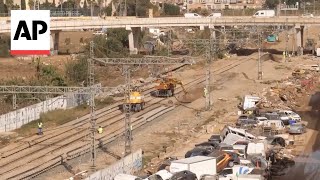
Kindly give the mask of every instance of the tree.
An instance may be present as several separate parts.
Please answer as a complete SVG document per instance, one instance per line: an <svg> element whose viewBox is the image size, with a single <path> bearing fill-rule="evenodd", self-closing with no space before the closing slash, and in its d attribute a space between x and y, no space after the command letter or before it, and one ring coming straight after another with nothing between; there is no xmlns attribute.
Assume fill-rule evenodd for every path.
<svg viewBox="0 0 320 180"><path fill-rule="evenodd" d="M68 0L64 2L63 1L63 6L64 8L68 8L71 9L76 7L76 2L73 0Z"/></svg>
<svg viewBox="0 0 320 180"><path fill-rule="evenodd" d="M79 83L84 82L87 80L88 74L88 68L87 57L85 56L79 56L76 61L69 61L65 66L66 71L65 71L67 79L75 83Z"/></svg>
<svg viewBox="0 0 320 180"><path fill-rule="evenodd" d="M129 53L128 48L128 32L124 29L119 28L117 29L108 29L107 33L107 37L106 39L105 35L95 36L93 39L94 44L96 45L94 49L95 49L94 53L96 58L97 57L106 57L104 56L111 57L118 57L116 58L124 57L128 57ZM87 43L86 50L86 55L89 55L89 51L90 47Z"/></svg>
<svg viewBox="0 0 320 180"><path fill-rule="evenodd" d="M9 52L10 46L10 37L8 36L0 36L0 57L8 57L10 56Z"/></svg>
<svg viewBox="0 0 320 180"><path fill-rule="evenodd" d="M165 15L178 15L180 14L180 10L179 6L173 5L174 4L169 4L165 3L164 5L163 12Z"/></svg>
<svg viewBox="0 0 320 180"><path fill-rule="evenodd" d="M56 4L55 0L53 0L52 5L51 3L51 8L56 8Z"/></svg>
<svg viewBox="0 0 320 180"><path fill-rule="evenodd" d="M124 30L126 29L120 28L115 28L113 29L108 29L107 33L107 37L109 38L113 37L117 39L117 40L121 42L123 47L128 47L129 42L128 37L128 31Z"/></svg>
<svg viewBox="0 0 320 180"><path fill-rule="evenodd" d="M266 0L263 6L266 8L271 9L275 9L279 3L279 0Z"/></svg>
<svg viewBox="0 0 320 180"><path fill-rule="evenodd" d="M26 4L25 0L21 0L21 10L26 10ZM29 0L29 2L30 2L30 1Z"/></svg>
<svg viewBox="0 0 320 180"><path fill-rule="evenodd" d="M29 6L31 10L32 8L33 10L34 6L35 1L33 0L29 0L28 2L28 6ZM21 7L23 7L22 4ZM24 1L26 0L22 0Z"/></svg>
<svg viewBox="0 0 320 180"><path fill-rule="evenodd" d="M12 9L14 9L14 4L13 0L6 0L6 4L8 11L8 12Z"/></svg>
<svg viewBox="0 0 320 180"><path fill-rule="evenodd" d="M75 0L75 4L77 9L81 8L80 7L81 0Z"/></svg>
<svg viewBox="0 0 320 180"><path fill-rule="evenodd" d="M12 8L12 9L19 10L20 8L21 7L17 4L15 4Z"/></svg>
<svg viewBox="0 0 320 180"><path fill-rule="evenodd" d="M6 13L5 9L4 0L0 0L0 13L4 13L2 14Z"/></svg>
<svg viewBox="0 0 320 180"><path fill-rule="evenodd" d="M106 16L111 16L112 14L112 6L110 5L106 7L101 10L105 13Z"/></svg>
<svg viewBox="0 0 320 180"><path fill-rule="evenodd" d="M46 1L42 4L41 5L41 9L49 10L51 8L52 4L47 1L49 0L44 0Z"/></svg>
<svg viewBox="0 0 320 180"><path fill-rule="evenodd" d="M88 8L87 3L87 1L85 0L84 2L83 9L87 9Z"/></svg>

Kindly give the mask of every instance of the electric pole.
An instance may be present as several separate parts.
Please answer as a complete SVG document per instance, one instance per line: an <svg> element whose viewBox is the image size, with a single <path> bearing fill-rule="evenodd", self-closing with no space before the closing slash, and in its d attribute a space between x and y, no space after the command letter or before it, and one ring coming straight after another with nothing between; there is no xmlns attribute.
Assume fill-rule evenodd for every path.
<svg viewBox="0 0 320 180"><path fill-rule="evenodd" d="M258 34L258 80L262 80L262 69L261 54L261 47L262 41L261 32L259 29Z"/></svg>
<svg viewBox="0 0 320 180"><path fill-rule="evenodd" d="M129 65L124 65L123 68L123 72L125 76L125 84L126 86L124 95L125 97L124 109L125 113L125 154L124 154L125 156L131 153L132 151L131 140L132 142L132 134L131 115L131 111L130 96L131 86L130 88L131 82L131 70Z"/></svg>
<svg viewBox="0 0 320 180"><path fill-rule="evenodd" d="M91 168L94 172L96 165L96 161L95 163L96 157L96 146L95 142L96 126L95 107L95 103L94 98L95 100L94 78L95 74L94 73L94 63L92 60L94 57L94 45L92 41L90 43L90 57L88 60L88 85L90 88L90 114L91 132L91 159L92 163Z"/></svg>

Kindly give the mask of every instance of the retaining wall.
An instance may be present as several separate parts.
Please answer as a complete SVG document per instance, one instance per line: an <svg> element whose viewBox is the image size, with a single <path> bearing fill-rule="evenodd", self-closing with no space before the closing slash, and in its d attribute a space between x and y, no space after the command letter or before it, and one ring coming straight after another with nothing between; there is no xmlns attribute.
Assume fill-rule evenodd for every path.
<svg viewBox="0 0 320 180"><path fill-rule="evenodd" d="M91 95L81 94L68 93L68 94L49 99L45 101L32 105L1 115L0 116L0 132L5 132L17 129L23 125L35 120L39 119L41 113L46 113L46 112L58 109L65 109L72 108L85 103L89 100L90 96ZM95 87L99 88L102 84L96 84ZM97 90L97 95L99 94Z"/></svg>
<svg viewBox="0 0 320 180"><path fill-rule="evenodd" d="M54 98L32 105L4 114L0 116L0 132L5 132L13 130L18 128L25 124L38 119L40 118L40 114L43 113L57 109L66 109L67 105L67 102L65 97L63 96L59 96Z"/></svg>
<svg viewBox="0 0 320 180"><path fill-rule="evenodd" d="M142 169L142 151L141 149L137 151L133 153L132 153L121 160L120 160L117 162L106 168L96 172L92 174L84 180L112 180L116 175L121 173L128 174L132 174Z"/></svg>

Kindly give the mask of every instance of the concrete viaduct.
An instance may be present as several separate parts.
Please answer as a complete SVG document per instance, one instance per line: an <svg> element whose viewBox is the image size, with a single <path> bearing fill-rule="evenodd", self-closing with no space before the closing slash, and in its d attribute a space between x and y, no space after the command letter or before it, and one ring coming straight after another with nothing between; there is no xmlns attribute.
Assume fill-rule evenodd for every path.
<svg viewBox="0 0 320 180"><path fill-rule="evenodd" d="M57 51L59 46L59 31L70 31L88 29L115 28L126 28L126 30L130 31L129 36L129 46L130 52L134 53L136 52L134 36L141 28L146 27L183 27L198 26L202 30L206 27L212 28L222 26L262 26L285 26L295 27L296 31L296 45L302 47L303 37L303 28L307 25L320 25L320 18L315 17L311 18L292 16L267 17L263 18L262 17L240 16L232 17L233 16L212 18L196 18L174 17L147 18L125 17L108 17L104 19L85 17L81 17L77 18L73 17L68 18L68 17L56 19L52 19L51 22L52 48ZM8 20L4 23L0 24L0 33L6 33L10 32L10 21Z"/></svg>

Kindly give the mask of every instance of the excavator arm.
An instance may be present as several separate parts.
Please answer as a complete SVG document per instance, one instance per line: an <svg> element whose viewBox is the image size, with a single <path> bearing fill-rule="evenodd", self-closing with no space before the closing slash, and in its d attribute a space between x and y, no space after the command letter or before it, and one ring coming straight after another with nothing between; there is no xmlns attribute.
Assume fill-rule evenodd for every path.
<svg viewBox="0 0 320 180"><path fill-rule="evenodd" d="M178 83L182 88L184 93L187 94L188 93L185 88L182 82L181 81L177 81L177 85Z"/></svg>

